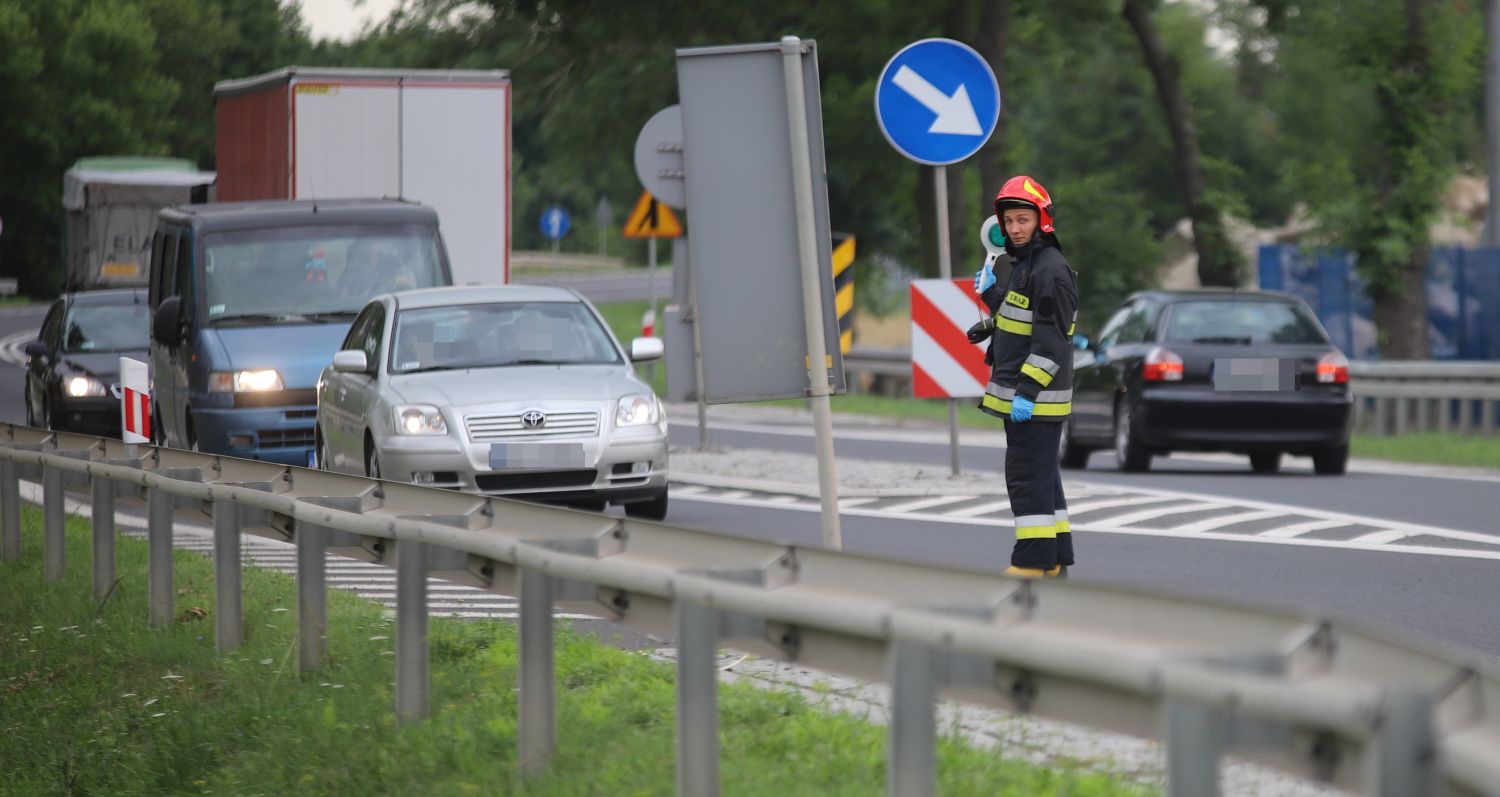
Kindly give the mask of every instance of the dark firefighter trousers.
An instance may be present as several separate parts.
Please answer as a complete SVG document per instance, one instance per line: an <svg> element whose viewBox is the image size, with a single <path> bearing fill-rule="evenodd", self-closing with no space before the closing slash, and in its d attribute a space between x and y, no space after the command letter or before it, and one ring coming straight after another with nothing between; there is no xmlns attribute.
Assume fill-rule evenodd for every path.
<svg viewBox="0 0 1500 797"><path fill-rule="evenodd" d="M1073 566L1074 560L1072 538L1058 460L1062 423L1031 420L1017 423L1006 419L1004 423L1007 439L1005 475L1011 508L1016 521L1016 540L1010 563L1016 567L1049 570L1058 565Z"/></svg>

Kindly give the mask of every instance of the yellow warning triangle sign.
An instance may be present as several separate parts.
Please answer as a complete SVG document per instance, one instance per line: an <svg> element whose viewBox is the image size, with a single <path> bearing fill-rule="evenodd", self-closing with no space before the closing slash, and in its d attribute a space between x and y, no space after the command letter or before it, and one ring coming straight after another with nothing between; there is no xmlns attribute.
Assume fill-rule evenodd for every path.
<svg viewBox="0 0 1500 797"><path fill-rule="evenodd" d="M624 237L634 239L657 238L679 238L683 233L682 225L668 205L658 202L649 192L644 191L624 225L623 232Z"/></svg>

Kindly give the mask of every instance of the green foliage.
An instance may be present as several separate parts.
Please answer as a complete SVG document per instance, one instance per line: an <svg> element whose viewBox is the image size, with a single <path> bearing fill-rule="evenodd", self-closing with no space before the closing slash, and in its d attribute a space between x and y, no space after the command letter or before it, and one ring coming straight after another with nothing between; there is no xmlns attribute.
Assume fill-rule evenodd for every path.
<svg viewBox="0 0 1500 797"><path fill-rule="evenodd" d="M329 592L329 663L318 673L297 673L295 586L288 576L248 567L244 575L245 643L222 658L215 653L212 563L199 555L179 551L174 559L177 620L167 629L147 629L145 541L122 537L118 543L118 587L101 607L91 599L87 521L68 519L68 568L63 581L43 581L40 510L26 507L23 512L23 559L0 565L0 756L5 763L5 794L433 795L670 795L674 781L676 683L672 667L635 652L610 648L561 624L556 637L558 748L548 774L524 780L517 774L517 632L512 622L433 619L429 627L432 719L399 727L393 722L394 624L380 606L336 589ZM727 795L865 795L884 790L886 733L854 717L814 710L799 696L734 683L719 688L722 784ZM1069 766L1038 768L946 738L939 745L940 794L1009 796L1143 794L1119 779Z"/></svg>

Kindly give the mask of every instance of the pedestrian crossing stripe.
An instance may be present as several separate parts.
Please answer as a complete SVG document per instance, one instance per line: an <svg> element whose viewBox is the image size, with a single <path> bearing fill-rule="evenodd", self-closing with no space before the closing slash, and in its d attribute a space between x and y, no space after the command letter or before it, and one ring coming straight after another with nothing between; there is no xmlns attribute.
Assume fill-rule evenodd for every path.
<svg viewBox="0 0 1500 797"><path fill-rule="evenodd" d="M677 238L683 235L683 227L671 208L659 202L648 192L643 192L623 227L623 236L628 239L667 238Z"/></svg>

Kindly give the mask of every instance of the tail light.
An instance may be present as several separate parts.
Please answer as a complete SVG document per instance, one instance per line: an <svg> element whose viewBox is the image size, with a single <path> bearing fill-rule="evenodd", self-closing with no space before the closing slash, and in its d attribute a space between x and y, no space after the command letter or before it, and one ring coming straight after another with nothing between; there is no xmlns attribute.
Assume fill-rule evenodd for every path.
<svg viewBox="0 0 1500 797"><path fill-rule="evenodd" d="M1146 381L1179 382L1183 380L1184 368L1183 361L1178 355L1164 348L1156 347L1149 352L1142 367L1142 378Z"/></svg>
<svg viewBox="0 0 1500 797"><path fill-rule="evenodd" d="M1346 384L1349 380L1349 364L1346 358L1338 351L1334 351L1322 358L1319 362L1316 369L1317 382L1325 384Z"/></svg>

